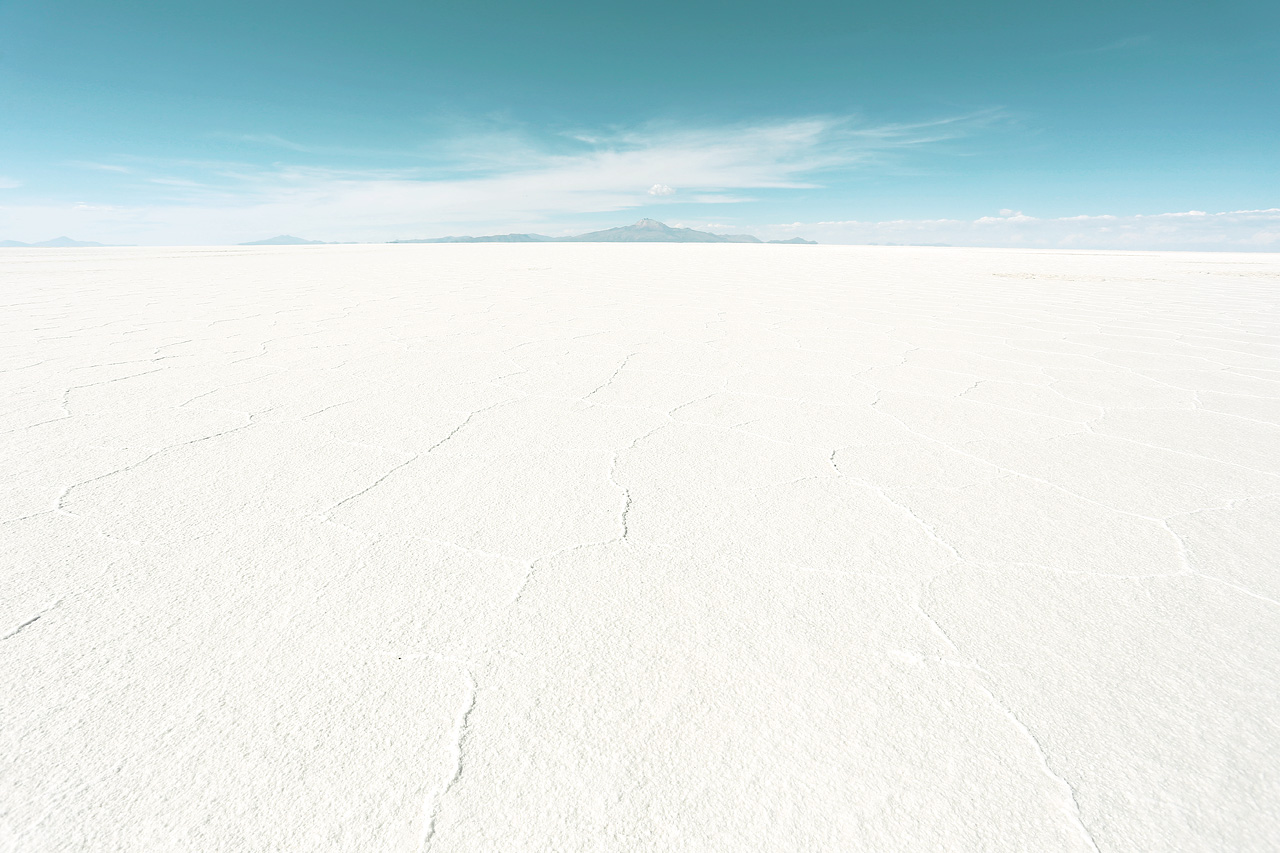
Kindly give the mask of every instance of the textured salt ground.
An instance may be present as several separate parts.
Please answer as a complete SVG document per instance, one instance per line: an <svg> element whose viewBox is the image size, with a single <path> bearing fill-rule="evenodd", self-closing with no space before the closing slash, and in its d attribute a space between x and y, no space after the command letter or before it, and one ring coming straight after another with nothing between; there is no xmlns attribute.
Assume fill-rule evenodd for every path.
<svg viewBox="0 0 1280 853"><path fill-rule="evenodd" d="M0 251L0 680L0 850L672 850L1270 851L1280 847L1280 256L767 246L466 245Z"/></svg>

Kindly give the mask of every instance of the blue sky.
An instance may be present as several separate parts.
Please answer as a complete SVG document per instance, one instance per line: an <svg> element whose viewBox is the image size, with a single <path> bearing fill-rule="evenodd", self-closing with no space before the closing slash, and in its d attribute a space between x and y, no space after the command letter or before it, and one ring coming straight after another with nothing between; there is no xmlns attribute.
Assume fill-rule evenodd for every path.
<svg viewBox="0 0 1280 853"><path fill-rule="evenodd" d="M651 217L672 223L772 236L811 235L827 241L1280 249L1280 40L1280 4L1273 2L871 3L651 2L626 4L571 2L97 2L0 1L0 239L41 240L63 233L111 243L230 243L288 232L318 240L376 240L515 230L566 233Z"/></svg>

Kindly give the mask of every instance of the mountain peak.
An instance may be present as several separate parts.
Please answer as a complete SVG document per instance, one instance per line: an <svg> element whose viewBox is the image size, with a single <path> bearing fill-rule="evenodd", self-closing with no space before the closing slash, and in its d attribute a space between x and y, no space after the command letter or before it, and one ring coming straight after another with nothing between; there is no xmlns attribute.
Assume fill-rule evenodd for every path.
<svg viewBox="0 0 1280 853"><path fill-rule="evenodd" d="M80 241L64 236L60 236L50 240L34 243L26 243L19 241L6 240L0 241L0 246L7 247L53 248L90 247L101 247L105 244L89 241Z"/></svg>
<svg viewBox="0 0 1280 853"><path fill-rule="evenodd" d="M316 245L323 244L323 241L318 241L308 240L290 235L281 235L267 239L243 243L239 244L245 246L280 246L303 245Z"/></svg>
<svg viewBox="0 0 1280 853"><path fill-rule="evenodd" d="M559 239L574 242L692 242L709 243L732 242L729 238L719 235L687 228L674 228L656 220L646 218L630 225Z"/></svg>
<svg viewBox="0 0 1280 853"><path fill-rule="evenodd" d="M632 224L573 236L552 238L534 234L514 234L483 237L450 237L415 240L403 240L394 242L421 243L454 242L622 242L719 243L759 243L764 242L753 235L724 235L687 228L672 227L654 219L644 218ZM797 239L773 242L811 242Z"/></svg>

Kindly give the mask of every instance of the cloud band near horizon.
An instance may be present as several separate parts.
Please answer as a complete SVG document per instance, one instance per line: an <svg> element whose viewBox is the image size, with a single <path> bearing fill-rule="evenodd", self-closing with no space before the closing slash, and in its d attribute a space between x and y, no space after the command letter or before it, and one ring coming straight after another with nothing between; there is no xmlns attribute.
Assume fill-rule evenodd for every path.
<svg viewBox="0 0 1280 853"><path fill-rule="evenodd" d="M226 243L290 230L329 240L387 240L500 228L568 233L599 222L595 217L647 208L670 218L673 212L771 201L781 193L819 195L832 178L905 160L915 149L939 147L980 133L1002 119L994 110L908 123L869 123L850 116L821 116L696 128L657 123L595 132L536 133L524 127L501 125L449 135L413 152L324 151L267 134L239 136L240 146L274 146L276 160L266 167L251 160L199 161L120 157L108 162L68 162L67 168L95 178L77 184L73 199L32 186L0 196L0 237L34 241L45 231L78 232L104 242L159 243ZM334 166L334 162L379 160L394 164L378 168Z"/></svg>
<svg viewBox="0 0 1280 853"><path fill-rule="evenodd" d="M623 224L645 215L675 224L776 239L800 236L828 243L881 243L1058 248L1280 251L1280 209L1039 217L1009 210L976 218L830 219L774 224L778 198L821 198L831 185L851 176L910 168L916 151L963 153L965 142L998 132L1010 119L996 109L918 122L872 124L850 116L824 116L705 127L682 127L653 123L629 128L536 135L521 127L497 125L455 133L407 158L423 164L380 168L341 168L325 164L352 152L328 152L268 134L243 135L243 144L274 146L281 159L266 167L235 161L182 161L121 157L111 162L76 162L66 164L108 182L98 194L75 200L41 197L39 188L11 178L0 182L0 238L36 242L62 234L111 244L229 244L289 233L320 240L372 242L411 238L524 231L561 235Z"/></svg>

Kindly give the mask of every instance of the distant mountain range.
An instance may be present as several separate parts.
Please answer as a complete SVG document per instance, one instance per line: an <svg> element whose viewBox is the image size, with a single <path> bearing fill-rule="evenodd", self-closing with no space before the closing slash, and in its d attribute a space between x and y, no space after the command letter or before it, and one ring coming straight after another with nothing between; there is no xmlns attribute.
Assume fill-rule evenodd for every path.
<svg viewBox="0 0 1280 853"><path fill-rule="evenodd" d="M279 246L302 245L322 245L327 244L323 241L308 240L288 235L281 235L267 239L242 243L238 245L247 246Z"/></svg>
<svg viewBox="0 0 1280 853"><path fill-rule="evenodd" d="M504 235L474 236L451 236L439 238L398 240L391 243L522 243L539 242L554 242L565 238L555 238L537 234L527 234L513 233Z"/></svg>
<svg viewBox="0 0 1280 853"><path fill-rule="evenodd" d="M56 248L77 247L101 247L106 244L88 241L79 241L63 236L47 241L32 243L8 240L0 241L0 247Z"/></svg>
<svg viewBox="0 0 1280 853"><path fill-rule="evenodd" d="M465 236L392 241L396 243L487 243L492 242L515 243L544 242L658 242L681 243L762 243L767 242L750 235L724 235L684 228L673 228L655 220L643 219L632 225L558 238L535 234L512 234L475 237ZM786 240L766 241L779 244L817 244L799 237Z"/></svg>
<svg viewBox="0 0 1280 853"><path fill-rule="evenodd" d="M537 234L512 234L481 236L454 236L426 239L397 240L393 243L522 243L545 242L605 242L734 243L817 244L813 241L797 237L787 240L763 241L751 235L725 235L685 228L674 228L652 219L643 219L631 225L565 237L553 237ZM0 247L47 248L90 247L104 247L102 243L76 240L63 236L34 244L0 239ZM274 246L333 245L324 241L309 240L289 235L279 235L268 239L239 243L243 246Z"/></svg>

